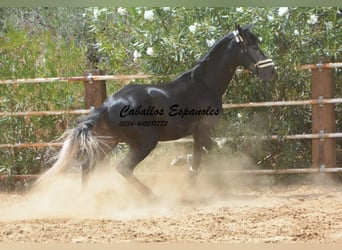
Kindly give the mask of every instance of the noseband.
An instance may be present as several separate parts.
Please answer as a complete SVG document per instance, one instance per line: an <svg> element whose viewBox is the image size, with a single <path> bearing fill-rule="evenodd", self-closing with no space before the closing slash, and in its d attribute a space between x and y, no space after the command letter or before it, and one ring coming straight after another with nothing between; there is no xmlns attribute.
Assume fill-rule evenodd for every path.
<svg viewBox="0 0 342 250"><path fill-rule="evenodd" d="M274 67L275 65L272 59L264 59L266 60L261 60L256 63L255 62L255 67L258 68L263 68L270 67L270 66Z"/></svg>
<svg viewBox="0 0 342 250"><path fill-rule="evenodd" d="M247 53L247 55L254 63L255 61L254 66L255 66L257 75L259 75L259 69L261 69L269 67L274 67L275 65L272 59L269 59L261 60L257 62ZM240 35L238 30L236 30L232 32L234 36L235 40L237 43L242 45L242 43L244 40L242 36ZM245 54L247 51L245 47L244 46L242 50Z"/></svg>

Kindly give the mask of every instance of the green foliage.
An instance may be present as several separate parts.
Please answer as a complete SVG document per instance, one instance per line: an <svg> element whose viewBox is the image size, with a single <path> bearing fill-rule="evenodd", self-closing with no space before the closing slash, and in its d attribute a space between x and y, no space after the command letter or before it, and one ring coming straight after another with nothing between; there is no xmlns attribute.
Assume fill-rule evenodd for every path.
<svg viewBox="0 0 342 250"><path fill-rule="evenodd" d="M30 30L16 30L8 28L6 33L0 40L0 70L2 79L66 76L81 75L84 69L85 53L83 48L76 45L74 40L64 40L56 41L50 31L43 31L32 35ZM43 84L33 83L35 84L7 85L0 85L0 112L36 111L41 110L61 110L76 109L83 105L82 85L71 83L47 83ZM68 124L71 125L74 118L70 116L48 116L44 117L0 117L0 126L6 129L6 133L0 133L0 144L13 143L47 142L59 136L66 129ZM34 173L39 171L47 149L31 149L0 149L0 172L5 172L9 174L23 174Z"/></svg>
<svg viewBox="0 0 342 250"><path fill-rule="evenodd" d="M125 74L148 73L162 76L161 80L168 80L192 67L216 40L235 28L236 24L251 25L252 31L260 37L262 50L276 62L277 74L272 82L265 83L252 76L237 72L223 98L224 103L237 103L282 100L305 100L310 98L310 71L296 71L295 66L310 63L316 63L320 60L342 61L342 12L337 8L244 8L163 8L88 8L84 9L60 8L0 9L0 70L2 79L59 76L79 76L88 67L95 67L105 70L107 74ZM293 106L263 108L226 110L224 116L214 132L214 136L221 137L226 136L234 139L216 153L223 155L243 152L261 167L269 168L308 167L311 160L310 140L289 141L285 140L272 141L256 139L255 136L276 134L282 136L289 134L311 133L311 115L309 106ZM53 83L55 84L1 86L0 111L71 109L83 107L82 86L78 84ZM0 118L1 127L9 127L8 132L0 134L0 143L51 141L68 126L72 126L73 117ZM1 171L12 171L16 173L29 173L38 171L44 152L40 149L21 150L1 149ZM341 70L336 70L336 96L342 96L341 77ZM342 132L340 120L342 112L341 105L337 105L337 130ZM118 90L118 85L108 83L108 93ZM154 83L159 81L155 80L134 81L140 83Z"/></svg>
<svg viewBox="0 0 342 250"><path fill-rule="evenodd" d="M342 15L338 9L327 7L323 8L136 8L88 9L87 16L92 24L91 30L95 35L102 60L100 68L105 68L110 72L150 72L157 75L180 74L193 66L215 41L234 28L236 24L250 24L251 28L260 38L263 51L273 59L277 66L277 75L273 82L267 83L238 72L222 99L227 103L258 102L276 100L305 100L310 98L310 71L297 71L294 67L309 63L316 63L321 60L337 61L341 59ZM308 167L311 161L310 140L290 141L283 140L275 142L257 140L254 136L275 134L282 136L292 134L311 133L311 115L309 105L308 106L281 107L235 110L226 111L222 120L214 132L214 136L228 136L234 139L225 149L229 152L246 152L254 161L267 168ZM335 76L340 79L340 70ZM341 95L341 90L337 89L337 95ZM337 107L337 112L342 110Z"/></svg>

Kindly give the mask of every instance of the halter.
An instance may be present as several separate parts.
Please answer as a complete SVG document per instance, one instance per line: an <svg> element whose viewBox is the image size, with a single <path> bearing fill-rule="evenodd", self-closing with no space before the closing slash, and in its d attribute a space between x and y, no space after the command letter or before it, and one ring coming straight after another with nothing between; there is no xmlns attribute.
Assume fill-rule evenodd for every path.
<svg viewBox="0 0 342 250"><path fill-rule="evenodd" d="M236 30L232 32L234 36L237 43L242 43L243 41L243 39L241 35L240 35L238 30Z"/></svg>
<svg viewBox="0 0 342 250"><path fill-rule="evenodd" d="M272 59L264 59L266 60L261 60L255 63L254 65L256 69L258 75L258 69L262 69L268 67L274 67L275 64L274 63ZM244 40L242 36L240 35L238 30L236 30L232 32L234 36L235 40L238 44L241 44ZM248 58L249 56L251 60L254 61L254 59L248 54L247 53ZM245 49L244 50L245 52Z"/></svg>

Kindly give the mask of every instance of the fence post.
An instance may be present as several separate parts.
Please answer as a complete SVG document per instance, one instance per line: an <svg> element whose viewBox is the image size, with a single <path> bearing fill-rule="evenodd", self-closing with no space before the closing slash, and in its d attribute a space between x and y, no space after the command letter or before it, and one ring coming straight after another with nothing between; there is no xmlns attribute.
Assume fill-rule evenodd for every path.
<svg viewBox="0 0 342 250"><path fill-rule="evenodd" d="M328 98L334 98L335 94L334 69L332 68L325 68L321 67L322 63L318 63L316 68L311 70L311 79L312 99L322 100ZM313 167L323 169L326 167L336 167L336 139L332 138L323 138L323 136L319 139L312 139L312 157ZM312 133L315 134L332 133L336 132L336 125L335 104L320 104L316 105L312 105Z"/></svg>
<svg viewBox="0 0 342 250"><path fill-rule="evenodd" d="M90 109L88 108L94 107L96 108L102 105L103 101L107 98L106 91L106 84L105 80L93 81L90 76L100 75L104 75L104 71L96 69L97 70L86 70L83 75L89 79L85 81L84 80L85 93L84 91L85 104L85 108Z"/></svg>

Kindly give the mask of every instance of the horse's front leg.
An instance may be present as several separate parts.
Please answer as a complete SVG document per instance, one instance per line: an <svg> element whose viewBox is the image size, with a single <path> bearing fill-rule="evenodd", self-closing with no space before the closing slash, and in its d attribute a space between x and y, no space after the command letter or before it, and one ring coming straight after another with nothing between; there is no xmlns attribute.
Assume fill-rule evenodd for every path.
<svg viewBox="0 0 342 250"><path fill-rule="evenodd" d="M215 145L215 144L212 140L209 135L203 135L203 138L201 138L201 142L199 142L199 139L194 139L194 151L197 151L195 152L201 151L207 153L211 150L213 145ZM177 166L190 165L190 171L196 169L196 165L193 165L193 161L194 152L193 153L193 154L189 154L180 156L172 160L170 164L172 166ZM200 156L196 158L200 158L202 157ZM201 160L199 159L199 163ZM198 146L195 145L199 144L198 145ZM200 163L197 164L199 165ZM197 167L198 170L198 165Z"/></svg>
<svg viewBox="0 0 342 250"><path fill-rule="evenodd" d="M194 184L197 178L199 170L199 167L201 162L203 146L200 139L199 140L198 136L194 136L194 144L192 157L192 161L191 161L189 170L190 182L191 185Z"/></svg>
<svg viewBox="0 0 342 250"><path fill-rule="evenodd" d="M115 142L109 143L111 142L109 142L104 146L97 152L93 156L94 159L90 159L89 155L84 151L82 153L83 162L82 163L82 169L81 167L82 173L82 188L83 192L87 188L90 176L97 166L102 164L106 162L106 161L110 161L109 157L111 153L112 148L113 148L119 143Z"/></svg>

